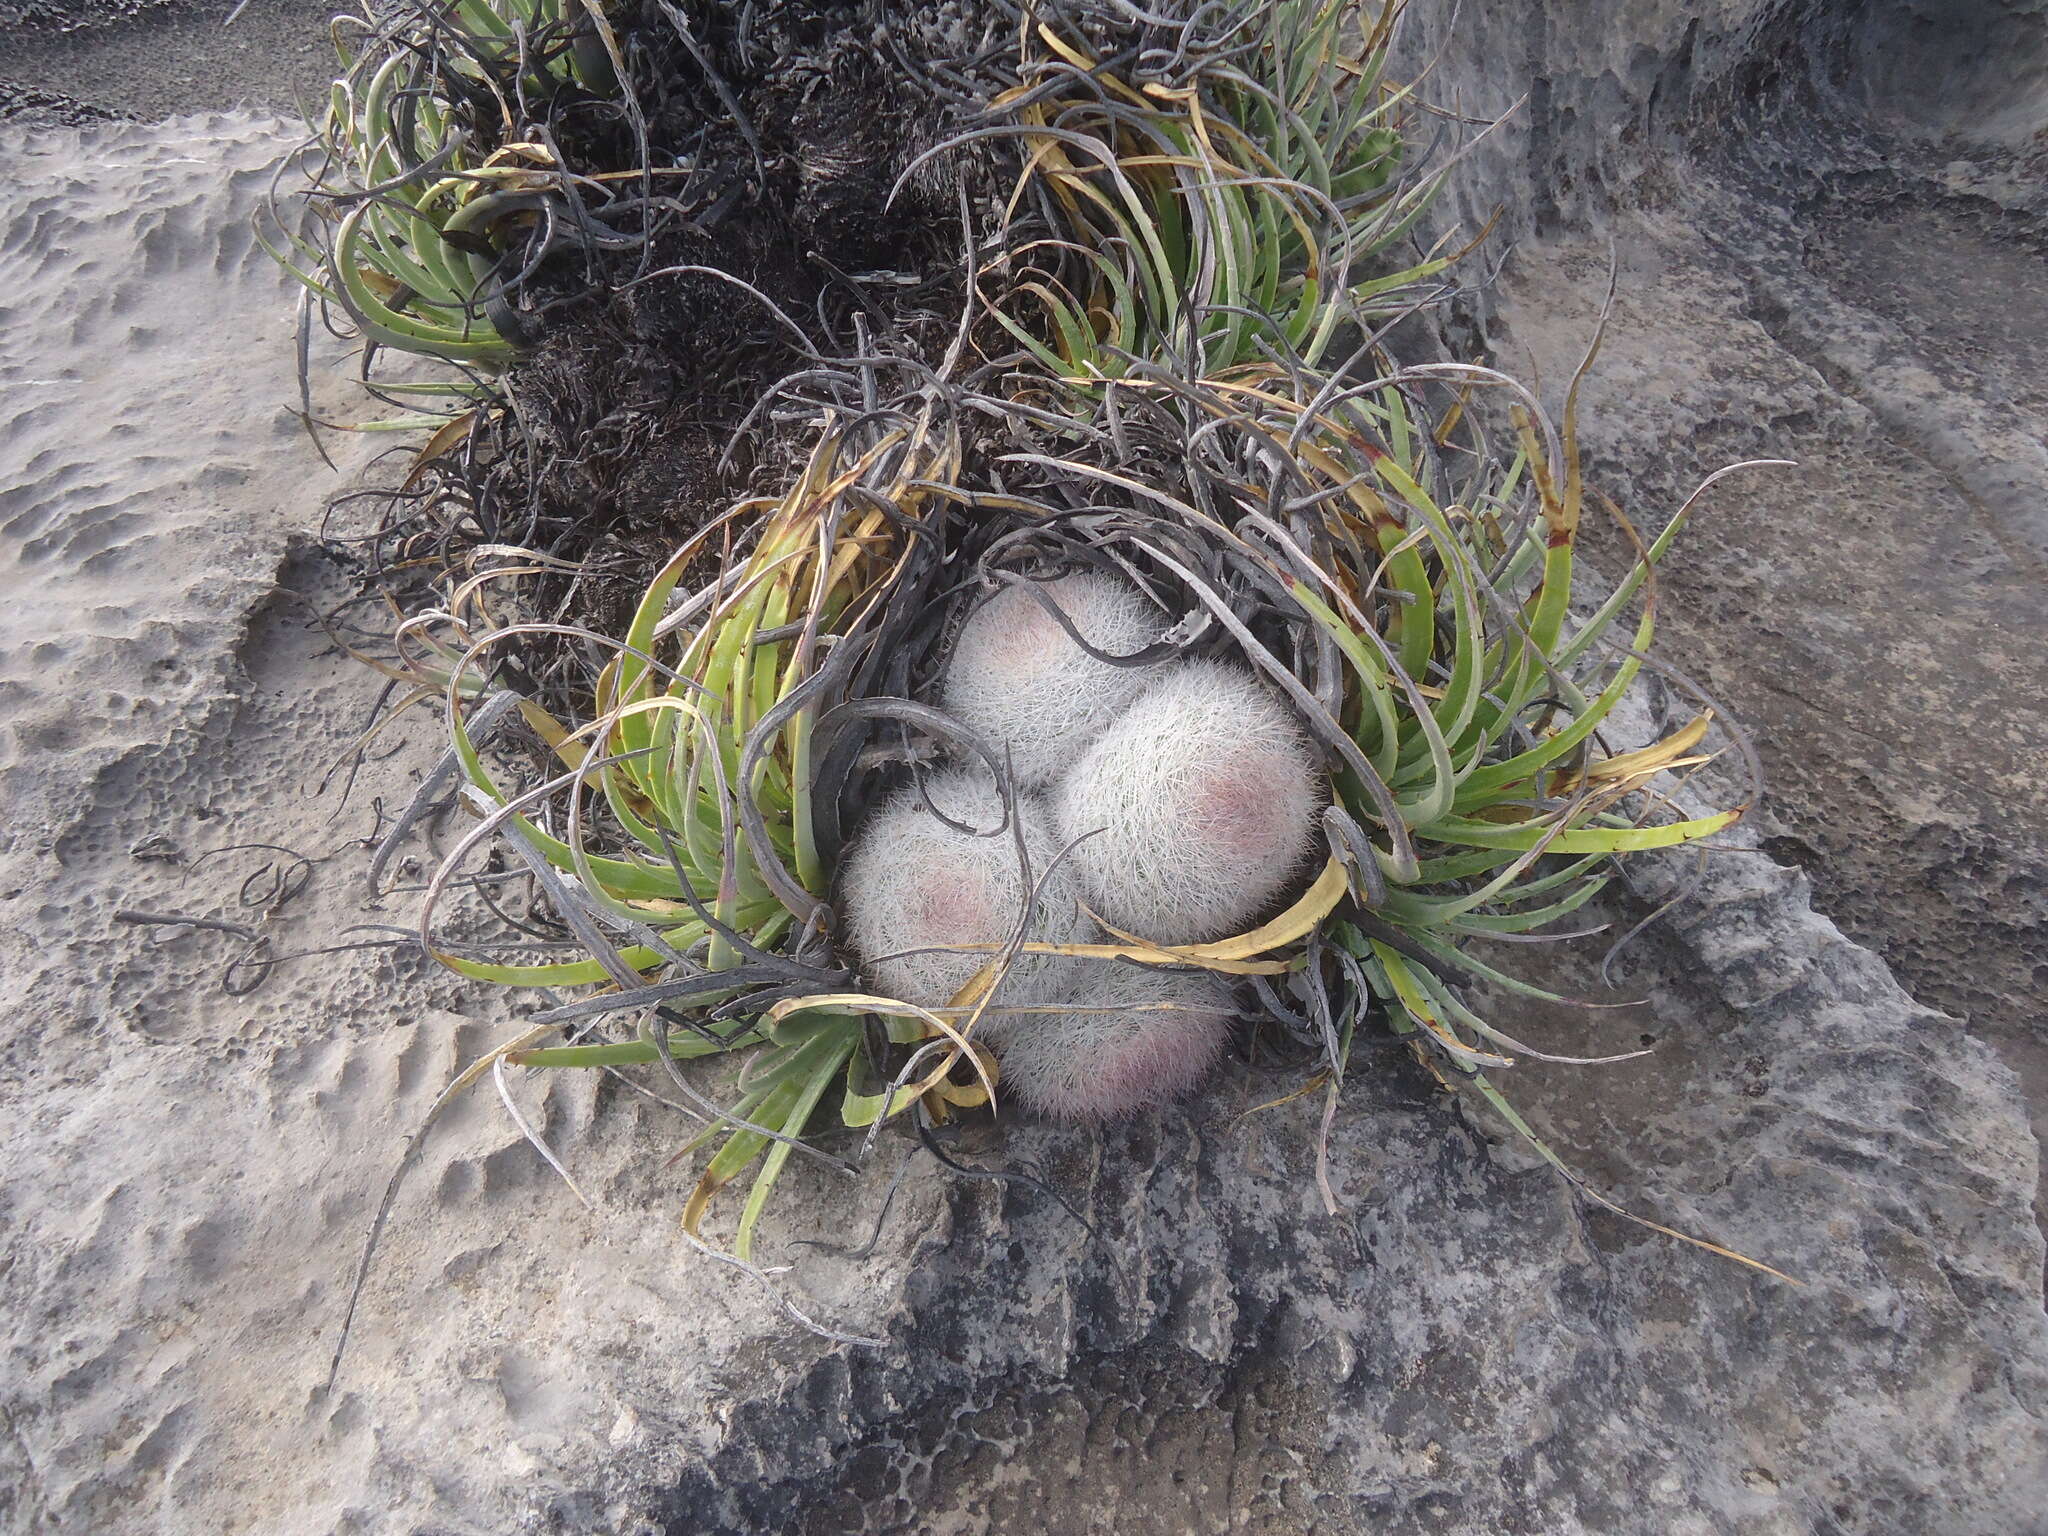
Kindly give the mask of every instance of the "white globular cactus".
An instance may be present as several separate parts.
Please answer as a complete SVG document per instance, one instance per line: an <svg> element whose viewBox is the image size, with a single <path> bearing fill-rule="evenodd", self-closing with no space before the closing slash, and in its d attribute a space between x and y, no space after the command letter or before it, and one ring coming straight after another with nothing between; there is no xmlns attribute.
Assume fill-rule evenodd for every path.
<svg viewBox="0 0 2048 1536"><path fill-rule="evenodd" d="M881 995L925 1007L943 1007L992 956L987 952L947 951L932 946L1007 942L1015 932L1027 895L1014 828L986 837L958 830L933 814L913 784L895 794L863 827L842 867L842 904L849 942L862 963L865 981ZM1066 943L1091 937L1093 929L1077 906L1079 887L1069 865L1053 866L1058 847L1043 803L1020 795L1017 804L1038 898L1028 939ZM1004 806L992 778L976 768L933 773L925 785L931 802L954 821L984 833L1002 824ZM1019 955L990 1001L994 1006L1023 1006L1044 1001L1063 962L1056 957Z"/></svg>
<svg viewBox="0 0 2048 1536"><path fill-rule="evenodd" d="M1006 586L971 615L954 645L942 690L941 707L978 735L999 755L1007 751L1018 783L1034 789L1050 784L1142 692L1156 673L1152 667L1120 667L1096 659L1080 648L1023 583ZM1084 572L1035 586L1097 651L1114 656L1132 655L1162 638L1169 624L1131 584L1098 572Z"/></svg>
<svg viewBox="0 0 2048 1536"><path fill-rule="evenodd" d="M999 1096L1049 1118L1080 1123L1108 1123L1185 1097L1199 1087L1225 1050L1236 1010L1230 985L1212 972L1166 970L1144 965L1095 962L1068 972L1077 977L1055 1011L988 1019L984 1027L1000 1062Z"/></svg>
<svg viewBox="0 0 2048 1536"><path fill-rule="evenodd" d="M1311 749L1286 704L1240 668L1213 661L1182 661L1161 670L1149 687L1082 757L1055 793L1055 814L1062 841L1080 840L1072 855L1090 906L1110 926L1157 943L1184 944L1220 939L1248 929L1304 868L1321 800L1321 777Z"/></svg>

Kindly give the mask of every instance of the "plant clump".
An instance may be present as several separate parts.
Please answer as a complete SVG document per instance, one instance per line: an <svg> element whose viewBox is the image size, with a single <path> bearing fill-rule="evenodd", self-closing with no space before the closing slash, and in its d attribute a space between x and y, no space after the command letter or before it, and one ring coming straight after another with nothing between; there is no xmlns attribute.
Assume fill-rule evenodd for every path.
<svg viewBox="0 0 2048 1536"><path fill-rule="evenodd" d="M443 700L475 824L426 893L420 942L466 976L562 990L499 1055L516 1065L662 1072L708 1153L682 1214L694 1242L720 1188L755 1169L730 1252L747 1265L765 1201L792 1156L845 1167L815 1144L817 1125L935 1128L1005 1097L1056 1118L1097 1124L1193 1093L1237 1036L1275 1038L1320 1064L1314 1086L1334 1102L1360 1038L1394 1037L1443 1083L1478 1095L1548 1158L1492 1077L1535 1050L1478 1007L1472 984L1553 1001L1490 946L1551 940L1634 853L1706 842L1753 804L1682 806L1672 782L1739 740L1711 701L1646 745L1609 741L1621 705L1655 657L1656 571L1695 502L1649 539L1581 479L1575 378L1558 425L1516 381L1482 364L1401 362L1389 341L1454 257L1403 245L1441 176L1416 143L1412 91L1384 77L1395 3L1360 31L1338 1L1052 0L1019 16L998 4L960 68L861 45L838 11L788 2L759 8L767 32L807 38L848 77L879 67L941 82L945 113L926 143L861 148L961 258L944 283L905 268L839 269L791 287L694 258L586 294L606 315L638 283L689 308L709 294L777 335L776 377L717 431L753 444L755 483L641 538L655 568L621 618L563 607L561 572L589 573L593 531L570 516L530 550L477 544L399 629L390 671L414 700ZM621 60L669 59L663 120L699 123L704 158L675 170L695 239L788 182L788 163L713 175L771 142L731 83L752 16L662 4L617 27ZM470 493L513 455L507 434L526 412L515 362L507 390L427 456ZM544 476L655 437L602 416L520 439ZM1636 553L1619 579L1589 591L1578 549L1588 517L1607 517ZM437 913L466 901L506 918L494 941L440 931ZM547 765L518 777L478 737L499 718ZM500 869L468 867L493 846L530 892L523 917L503 912ZM658 330L670 386L691 369L687 327ZM831 194L812 213L852 219L860 201Z"/></svg>

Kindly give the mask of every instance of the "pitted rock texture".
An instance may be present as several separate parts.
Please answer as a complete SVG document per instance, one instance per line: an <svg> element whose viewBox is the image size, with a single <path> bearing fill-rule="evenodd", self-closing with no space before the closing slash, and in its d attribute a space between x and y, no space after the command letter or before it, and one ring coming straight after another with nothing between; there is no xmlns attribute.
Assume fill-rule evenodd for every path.
<svg viewBox="0 0 2048 1536"><path fill-rule="evenodd" d="M1629 1025L1684 1037L1684 1074L1651 1062L1668 1107L1634 1125L1605 1186L1633 1208L1769 1260L1805 1283L1791 1287L1573 1204L1552 1175L1394 1058L1361 1064L1332 1134L1337 1219L1320 1213L1307 1160L1311 1111L1157 1119L1089 1145L1036 1132L1004 1141L1079 1201L1096 1234L1019 1190L959 1192L908 1260L903 1366L856 1357L820 1363L796 1391L741 1413L734 1442L665 1506L668 1530L1007 1531L1027 1506L1046 1529L1349 1531L2034 1531L2048 1458L2041 1413L2048 1382L2048 1324L2038 1306L2039 1242L2026 1216L2037 1163L2010 1075L1956 1024L1910 1002L1875 959L1810 911L1803 875L1731 855L1629 977L1651 1003ZM1692 873L1673 860L1643 880L1654 903ZM1743 1074L1758 1057L1773 1065L1761 1092Z"/></svg>
<svg viewBox="0 0 2048 1536"><path fill-rule="evenodd" d="M336 57L326 30L330 18L358 7L308 0L0 0L0 119L38 124L75 123L108 117L154 120L177 114L242 107L290 114L308 103L323 104Z"/></svg>
<svg viewBox="0 0 2048 1536"><path fill-rule="evenodd" d="M1463 307L1452 345L1541 380L1553 410L1597 328L1612 261L1617 295L1599 361L1581 392L1589 475L1649 531L1720 465L1764 456L1798 461L1792 469L1744 472L1713 490L1664 574L1659 646L1747 723L1773 789L1758 826L1772 855L1810 872L1823 910L1890 963L1917 997L1962 1019L2021 1074L2038 1133L2048 1132L2048 1049L2041 1000L2048 977L2048 721L2038 686L2048 662L2048 401L2039 384L2048 354L2048 14L2033 0L1943 6L1735 0L1715 6L1466 7L1412 7L1407 42L1418 58L1442 44L1441 90L1481 117L1528 99L1451 182L1439 216L1475 227L1500 205L1504 281Z"/></svg>

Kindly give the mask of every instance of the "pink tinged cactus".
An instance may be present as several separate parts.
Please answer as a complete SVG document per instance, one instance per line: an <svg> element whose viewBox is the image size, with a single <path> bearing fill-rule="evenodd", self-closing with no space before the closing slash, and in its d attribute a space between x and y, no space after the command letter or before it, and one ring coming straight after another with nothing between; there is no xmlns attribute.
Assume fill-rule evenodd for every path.
<svg viewBox="0 0 2048 1536"><path fill-rule="evenodd" d="M898 793L867 821L843 864L841 905L851 946L862 961L865 981L877 993L924 1007L943 1006L992 958L987 953L934 950L930 946L1007 942L1015 931L1027 898L1014 829L990 837L957 830L932 813L913 784ZM1019 796L1018 805L1038 898L1029 939L1070 943L1093 935L1078 906L1079 885L1068 863L1053 867L1058 848L1045 807L1030 796ZM987 773L977 769L936 772L926 782L930 801L954 821L985 832L1002 824L1002 800ZM1062 959L1019 955L991 1000L993 1006L1020 1006L1045 1000Z"/></svg>
<svg viewBox="0 0 2048 1536"><path fill-rule="evenodd" d="M1055 815L1062 840L1082 839L1072 855L1090 906L1112 927L1161 943L1182 944L1221 939L1249 929L1303 870L1323 795L1316 760L1285 703L1239 668L1211 661L1184 661L1170 665L1080 760L1056 792Z"/></svg>
<svg viewBox="0 0 2048 1536"><path fill-rule="evenodd" d="M1131 584L1101 573L1084 572L1032 587L1008 585L975 611L961 631L950 658L942 693L942 707L981 737L999 755L1007 750L1018 783L1033 788L1046 786L1062 773L1157 675L1152 667L1120 667L1097 660L1078 646L1032 592L1051 600L1092 647L1110 656L1130 656L1163 638L1169 623Z"/></svg>
<svg viewBox="0 0 2048 1536"><path fill-rule="evenodd" d="M988 1033L1000 1061L999 1100L1060 1121L1107 1123L1184 1098L1201 1085L1226 1049L1235 1008L1230 985L1214 974L1108 962L1075 962L1079 979L1062 1000L1063 1011L990 1019Z"/></svg>

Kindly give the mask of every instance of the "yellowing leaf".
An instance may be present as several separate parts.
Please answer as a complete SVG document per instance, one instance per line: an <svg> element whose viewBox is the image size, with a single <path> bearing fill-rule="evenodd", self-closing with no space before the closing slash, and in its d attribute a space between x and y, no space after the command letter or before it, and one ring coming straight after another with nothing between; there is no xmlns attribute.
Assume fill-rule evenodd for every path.
<svg viewBox="0 0 2048 1536"><path fill-rule="evenodd" d="M1292 961L1263 961L1252 958L1292 943L1307 935L1337 904L1347 890L1348 878L1342 864L1332 858L1310 888L1288 910L1261 927L1234 938L1202 944L1179 946L1159 945L1132 935L1120 935L1126 942L1115 944L1056 944L1030 941L1018 947L1021 952L1083 958L1119 959L1158 965L1194 966L1234 975L1280 975L1293 968ZM946 946L957 952L1002 952L1008 945L990 943ZM984 967L962 992L976 996L993 968Z"/></svg>
<svg viewBox="0 0 2048 1536"><path fill-rule="evenodd" d="M1551 792L1555 794L1567 793L1584 781L1628 780L1650 776L1672 767L1689 765L1680 760L1703 740L1713 720L1713 712L1707 711L1665 739L1650 746L1614 756L1588 766L1580 777L1561 773L1553 777ZM1696 758L1690 762L1704 761Z"/></svg>

